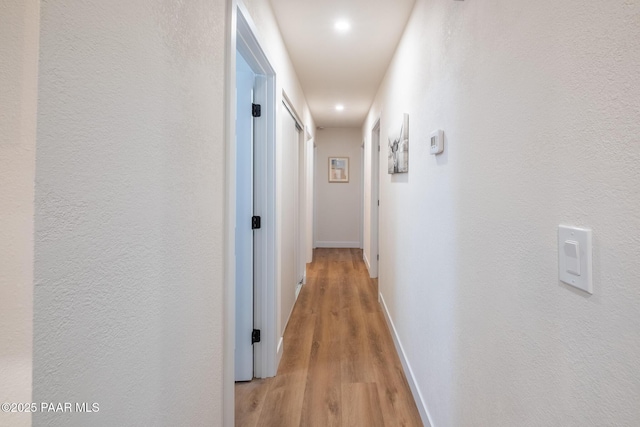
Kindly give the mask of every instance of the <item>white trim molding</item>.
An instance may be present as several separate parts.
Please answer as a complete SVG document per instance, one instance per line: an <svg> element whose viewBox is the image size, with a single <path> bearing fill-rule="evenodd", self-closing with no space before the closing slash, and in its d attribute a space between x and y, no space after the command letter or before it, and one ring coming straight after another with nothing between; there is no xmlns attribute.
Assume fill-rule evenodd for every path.
<svg viewBox="0 0 640 427"><path fill-rule="evenodd" d="M254 189L256 198L254 208L255 212L261 212L264 219L261 233L256 233L254 240L256 255L254 263L255 284L254 326L262 331L262 341L254 348L254 375L258 378L272 377L276 375L278 363L277 348L277 309L276 270L276 180L275 176L276 162L276 91L275 72L268 58L260 45L256 27L243 4L238 1L237 22L237 48L258 76L254 95L257 102L263 105L264 120L258 122L254 125L259 128L255 143L255 171L259 184Z"/></svg>
<svg viewBox="0 0 640 427"><path fill-rule="evenodd" d="M402 364L405 375L415 401L423 423L425 427L434 427L426 405L417 383L414 375L400 340L399 336L388 311L385 301L381 293L379 293L379 301L396 348L398 354Z"/></svg>
<svg viewBox="0 0 640 427"><path fill-rule="evenodd" d="M283 347L284 343L283 341L283 337L281 336L278 341L276 358L278 366L283 354Z"/></svg>
<svg viewBox="0 0 640 427"><path fill-rule="evenodd" d="M361 248L361 245L359 241L317 241L315 247L320 248Z"/></svg>
<svg viewBox="0 0 640 427"><path fill-rule="evenodd" d="M235 95L236 55L239 51L257 75L261 76L256 94L264 104L263 140L258 144L264 150L259 153L263 161L255 173L261 177L260 199L257 203L264 214L263 228L264 234L256 243L260 250L261 261L253 268L263 286L259 287L256 298L261 302L254 307L254 322L262 331L262 342L254 348L254 371L256 376L263 377L275 376L282 352L278 350L277 315L275 212L275 202L276 180L275 176L276 130L275 118L276 110L276 80L275 71L260 44L256 27L241 0L229 0L227 19L229 35L226 54L227 68L225 91L225 100L227 115L225 126L226 152L225 223L225 296L223 361L223 426L228 427L235 425L234 378L235 316L235 226L236 172L235 139L236 100ZM256 358L256 351L260 353Z"/></svg>
<svg viewBox="0 0 640 427"><path fill-rule="evenodd" d="M363 250L363 260L367 269L368 273L369 272L371 278L371 268L370 263L367 257L365 252Z"/></svg>

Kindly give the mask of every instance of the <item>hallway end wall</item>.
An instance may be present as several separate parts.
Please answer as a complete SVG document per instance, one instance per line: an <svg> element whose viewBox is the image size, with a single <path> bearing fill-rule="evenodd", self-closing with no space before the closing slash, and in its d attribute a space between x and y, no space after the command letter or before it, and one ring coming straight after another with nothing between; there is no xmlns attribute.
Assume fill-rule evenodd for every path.
<svg viewBox="0 0 640 427"><path fill-rule="evenodd" d="M408 379L417 385L434 427L471 425L528 426L553 425L576 426L635 425L640 417L640 294L639 193L640 147L640 83L640 2L618 0L586 3L575 0L526 2L501 0L491 2L418 0L362 131L369 152L372 126L381 116L380 290L414 376ZM591 296L558 282L557 228L560 223L591 228L594 236L593 266L594 292ZM386 171L388 134L405 112L409 114L409 174L388 175ZM429 135L438 128L445 132L444 152L437 156L429 154Z"/></svg>
<svg viewBox="0 0 640 427"><path fill-rule="evenodd" d="M326 128L317 131L316 140L315 185L317 193L315 247L322 247L361 248L362 244L360 236L362 220L361 207L362 197L361 178L361 162L362 146L361 131L357 128ZM329 183L328 178L328 157L349 157L349 183Z"/></svg>

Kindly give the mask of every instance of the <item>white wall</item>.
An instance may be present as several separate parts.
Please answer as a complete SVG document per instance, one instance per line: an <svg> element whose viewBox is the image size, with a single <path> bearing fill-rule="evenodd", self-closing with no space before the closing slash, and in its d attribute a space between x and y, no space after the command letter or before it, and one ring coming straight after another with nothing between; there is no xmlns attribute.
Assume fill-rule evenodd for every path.
<svg viewBox="0 0 640 427"><path fill-rule="evenodd" d="M316 247L361 247L361 226L362 222L361 205L362 197L361 178L361 168L362 136L360 130L356 128L326 128L316 132L316 145L315 184L317 193L316 200ZM349 157L349 183L328 183L328 157Z"/></svg>
<svg viewBox="0 0 640 427"><path fill-rule="evenodd" d="M12 0L0 4L0 402L32 402L33 282L33 226L36 129L39 2L34 0L25 1ZM0 426L31 426L30 414L16 414L0 412Z"/></svg>
<svg viewBox="0 0 640 427"><path fill-rule="evenodd" d="M68 0L42 3L35 200L34 402L98 402L101 411L91 414L36 413L33 424L74 426L193 425L222 425L223 352L224 154L226 1L195 1L187 2Z"/></svg>
<svg viewBox="0 0 640 427"><path fill-rule="evenodd" d="M283 173L284 156L283 147L283 134L281 117L288 113L282 103L284 93L301 121L310 132L312 137L315 130L315 126L302 89L290 59L276 20L269 3L262 0L244 0L243 3L256 27L258 40L276 73L276 210L279 214L276 223L277 234L276 239L276 281L278 288L278 331L283 331L291 310L291 295L282 295L283 263L289 262L282 257L283 227L283 211L296 209L296 206L282 205ZM286 283L286 289L295 289L295 283Z"/></svg>
<svg viewBox="0 0 640 427"><path fill-rule="evenodd" d="M374 121L381 115L382 165L380 227L380 289L434 426L567 426L636 425L640 416L640 263L639 215L640 125L640 2L615 0L604 2L558 1L471 1L419 0L362 131L368 145ZM594 229L594 295L588 295L560 283L557 278L557 225L570 224ZM386 174L386 140L392 123L403 111L410 114L409 174L393 176ZM428 134L439 127L445 131L445 152L436 158L428 153Z"/></svg>

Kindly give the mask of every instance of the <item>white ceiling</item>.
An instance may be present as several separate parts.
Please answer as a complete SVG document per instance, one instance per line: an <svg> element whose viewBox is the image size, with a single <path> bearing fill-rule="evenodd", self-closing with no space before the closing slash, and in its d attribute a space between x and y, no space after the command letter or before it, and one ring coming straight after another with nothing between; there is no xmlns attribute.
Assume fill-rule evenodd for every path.
<svg viewBox="0 0 640 427"><path fill-rule="evenodd" d="M361 127L401 36L414 4L416 0L270 0L283 37L317 126L324 127ZM341 35L334 30L334 24L340 18L347 19L351 24L351 30ZM334 106L339 103L344 105L344 111L338 112Z"/></svg>

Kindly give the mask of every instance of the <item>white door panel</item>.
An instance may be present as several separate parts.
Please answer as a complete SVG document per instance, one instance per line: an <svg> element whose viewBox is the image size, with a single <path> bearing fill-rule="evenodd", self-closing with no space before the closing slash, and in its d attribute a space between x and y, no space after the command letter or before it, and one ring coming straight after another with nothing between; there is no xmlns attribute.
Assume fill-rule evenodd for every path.
<svg viewBox="0 0 640 427"><path fill-rule="evenodd" d="M237 56L236 81L237 109L236 128L236 231L235 235L236 259L236 314L235 381L250 381L253 377L253 347L251 341L251 336L253 329L254 291L253 276L253 231L251 227L251 218L253 214L253 118L251 112L251 105L253 101L253 89L256 76L239 52Z"/></svg>
<svg viewBox="0 0 640 427"><path fill-rule="evenodd" d="M282 183L282 209L281 276L281 326L280 335L282 335L295 301L296 293L296 287L300 279L299 274L299 238L300 234L298 222L299 212L299 133L295 120L284 105L282 111L282 148L283 152Z"/></svg>

